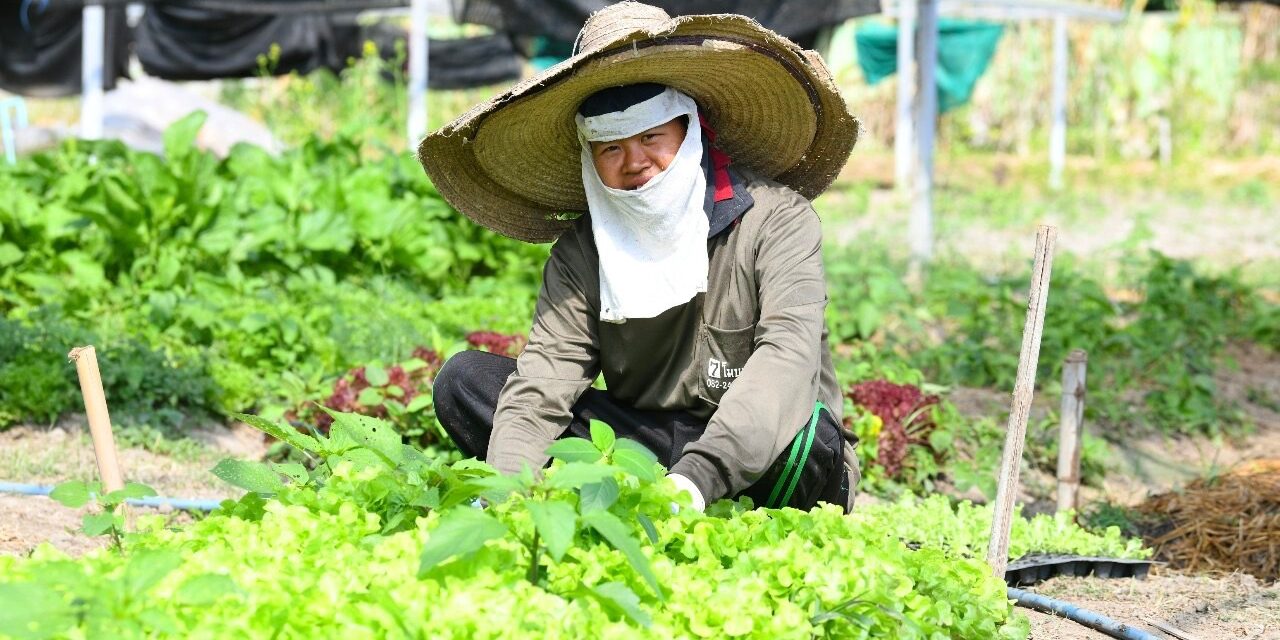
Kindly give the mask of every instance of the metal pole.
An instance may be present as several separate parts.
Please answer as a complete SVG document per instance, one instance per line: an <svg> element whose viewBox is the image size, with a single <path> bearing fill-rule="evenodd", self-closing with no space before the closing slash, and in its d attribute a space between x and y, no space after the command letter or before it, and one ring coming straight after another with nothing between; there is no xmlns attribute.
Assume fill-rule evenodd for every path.
<svg viewBox="0 0 1280 640"><path fill-rule="evenodd" d="M919 0L916 49L917 71L915 126L916 137L915 144L916 151L913 169L913 201L910 225L912 260L913 266L917 268L930 261L933 253L933 230L932 191L934 164L935 125L937 116L937 103L936 72L938 25L938 0Z"/></svg>
<svg viewBox="0 0 1280 640"><path fill-rule="evenodd" d="M86 5L82 11L82 94L81 117L81 137L87 139L100 139L103 134L103 110L104 92L103 85L104 71L105 23L104 8L100 5Z"/></svg>
<svg viewBox="0 0 1280 640"><path fill-rule="evenodd" d="M1066 101L1068 70L1068 46L1066 17L1057 15L1053 22L1054 38L1053 55L1052 114L1052 125L1050 141L1050 186L1053 190L1062 188L1066 140Z"/></svg>
<svg viewBox="0 0 1280 640"><path fill-rule="evenodd" d="M414 150L427 131L427 107L426 103L428 76L428 0L412 0L409 51L409 89L407 134L409 150Z"/></svg>
<svg viewBox="0 0 1280 640"><path fill-rule="evenodd" d="M913 146L912 107L916 71L914 54L916 18L916 0L901 0L898 5L897 76L897 104L895 122L895 187L904 194L911 185L911 172L914 160Z"/></svg>

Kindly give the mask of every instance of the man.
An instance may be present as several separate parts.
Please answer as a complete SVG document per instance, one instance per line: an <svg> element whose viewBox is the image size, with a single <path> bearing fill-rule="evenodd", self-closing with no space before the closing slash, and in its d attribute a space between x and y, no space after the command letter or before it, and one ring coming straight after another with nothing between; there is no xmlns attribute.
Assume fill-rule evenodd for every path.
<svg viewBox="0 0 1280 640"><path fill-rule="evenodd" d="M506 235L529 241L554 240L527 347L516 360L481 352L458 353L439 373L433 390L437 416L465 454L484 458L503 473L544 466L548 444L565 435L587 436L589 419L599 419L655 452L697 509L718 498L745 495L761 506L810 508L820 501L851 507L858 477L853 435L841 427L842 402L826 340L820 223L808 200L831 184L856 140L858 128L818 57L739 15L669 17L658 8L626 1L599 12L586 21L575 56L473 110L421 142L418 156L442 195L471 219ZM589 388L601 372L608 391ZM572 221L563 212L586 212Z"/></svg>

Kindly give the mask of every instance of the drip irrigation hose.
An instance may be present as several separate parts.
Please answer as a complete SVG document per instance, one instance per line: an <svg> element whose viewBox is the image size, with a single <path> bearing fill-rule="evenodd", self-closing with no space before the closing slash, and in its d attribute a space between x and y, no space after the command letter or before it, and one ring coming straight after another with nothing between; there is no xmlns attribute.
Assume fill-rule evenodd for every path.
<svg viewBox="0 0 1280 640"><path fill-rule="evenodd" d="M209 512L220 506L221 500L179 498L157 497L146 497L148 498L127 499L126 503L133 506L157 508L169 507L179 510ZM50 486L0 482L0 493L11 493L23 495L42 496L48 496L54 487Z"/></svg>
<svg viewBox="0 0 1280 640"><path fill-rule="evenodd" d="M1016 605L1057 616L1061 616L1112 637L1124 640L1157 640L1156 637L1142 630L1134 628L1124 623L1118 622L1100 614L1069 603L1009 587L1006 592L1009 598L1016 601Z"/></svg>

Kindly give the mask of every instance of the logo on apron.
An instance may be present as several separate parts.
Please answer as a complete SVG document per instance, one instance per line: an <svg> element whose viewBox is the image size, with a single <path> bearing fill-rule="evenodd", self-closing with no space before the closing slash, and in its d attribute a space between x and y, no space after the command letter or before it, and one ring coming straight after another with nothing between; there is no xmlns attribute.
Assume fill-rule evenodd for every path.
<svg viewBox="0 0 1280 640"><path fill-rule="evenodd" d="M708 388L717 389L727 389L732 383L742 372L742 367L730 367L728 363L715 358L709 358L707 369L707 377L706 384Z"/></svg>

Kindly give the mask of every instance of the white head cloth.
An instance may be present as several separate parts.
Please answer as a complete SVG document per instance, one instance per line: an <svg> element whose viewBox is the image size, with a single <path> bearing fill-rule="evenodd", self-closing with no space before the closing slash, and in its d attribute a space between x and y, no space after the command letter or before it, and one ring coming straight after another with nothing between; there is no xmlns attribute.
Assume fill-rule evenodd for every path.
<svg viewBox="0 0 1280 640"><path fill-rule="evenodd" d="M629 318L650 318L692 299L697 293L706 291L708 268L707 241L709 222L703 207L706 194L706 180L702 166L702 149L696 103L687 95L668 87L664 92L621 111L586 117L579 114L576 119L581 151L582 176L599 259L601 321L620 323ZM604 185L595 169L589 142L617 140L635 135L681 116L688 116L688 130L677 154L665 170L635 190L618 190Z"/></svg>

